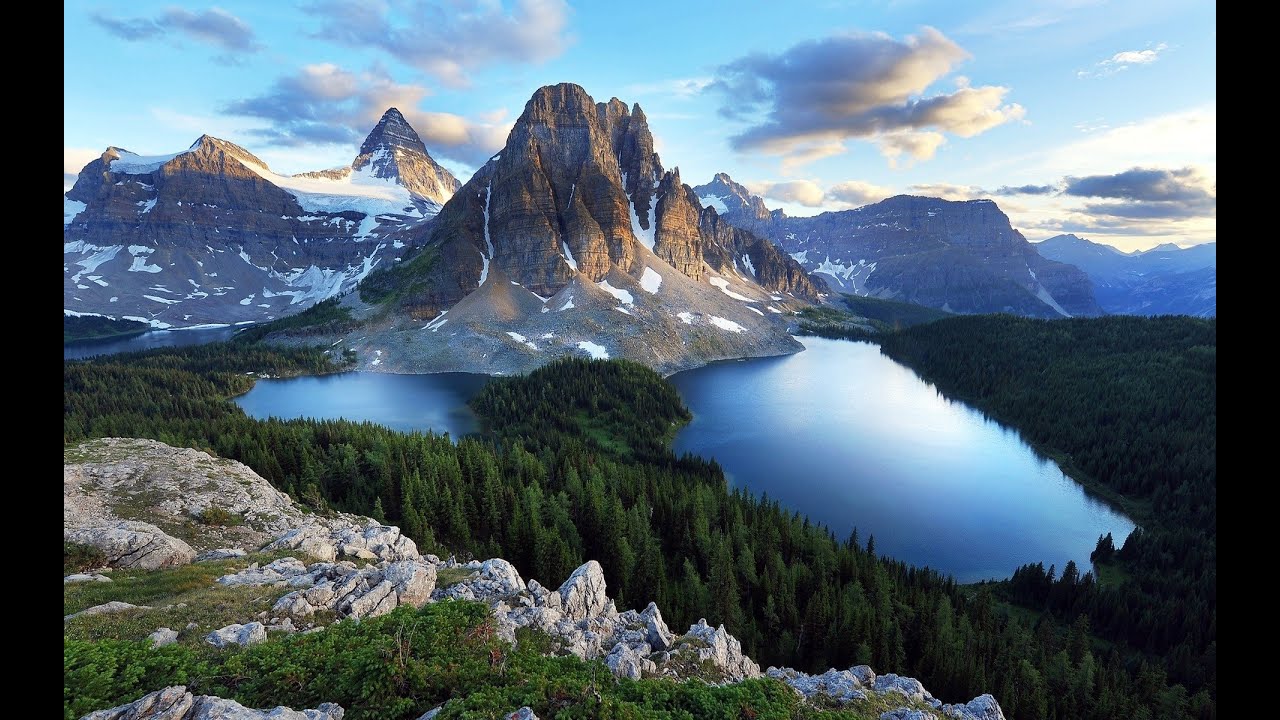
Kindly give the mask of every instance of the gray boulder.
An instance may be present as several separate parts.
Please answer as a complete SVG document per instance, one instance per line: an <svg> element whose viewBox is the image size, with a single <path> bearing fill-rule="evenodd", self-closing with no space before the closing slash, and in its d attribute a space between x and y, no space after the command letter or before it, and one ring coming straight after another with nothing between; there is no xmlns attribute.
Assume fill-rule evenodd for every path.
<svg viewBox="0 0 1280 720"><path fill-rule="evenodd" d="M219 648L224 648L234 644L245 646L264 641L266 637L265 625L257 621L246 624L232 624L211 632L205 636L205 641Z"/></svg>
<svg viewBox="0 0 1280 720"><path fill-rule="evenodd" d="M759 666L742 652L740 640L727 633L723 625L713 629L707 624L705 619L701 619L691 627L685 637L700 640L703 646L697 649L699 660L710 661L712 665L724 672L727 679L732 681L760 677L761 673Z"/></svg>
<svg viewBox="0 0 1280 720"><path fill-rule="evenodd" d="M177 643L178 632L167 627L160 627L147 637L152 641L152 647L161 647Z"/></svg>
<svg viewBox="0 0 1280 720"><path fill-rule="evenodd" d="M107 603L101 604L64 617L64 622L80 616L87 616L136 610L151 610L151 606L141 606L119 601L112 601Z"/></svg>
<svg viewBox="0 0 1280 720"><path fill-rule="evenodd" d="M361 618L382 615L405 603L418 608L429 601L435 588L436 567L421 560L403 560L386 564L383 568L368 567L358 570L348 563L316 563L309 567L306 574L299 574L288 580L291 585L314 585L308 589L291 592L280 598L273 607L273 612L298 616L308 616L319 610L332 610L343 616Z"/></svg>
<svg viewBox="0 0 1280 720"><path fill-rule="evenodd" d="M119 521L108 525L89 527L64 527L64 541L92 546L103 552L110 567L135 568L150 570L182 566L191 562L197 557L195 551L185 542L167 534L154 525L136 521Z"/></svg>
<svg viewBox="0 0 1280 720"><path fill-rule="evenodd" d="M1006 720L1003 712L995 698L989 694L983 694L966 704L944 705L941 709L944 716L961 720Z"/></svg>
<svg viewBox="0 0 1280 720"><path fill-rule="evenodd" d="M342 720L345 714L343 708L333 703L322 703L315 709L297 711L283 707L261 710L246 708L234 701L210 696L194 696L186 690L186 686L172 686L149 694L131 703L87 714L80 720Z"/></svg>
<svg viewBox="0 0 1280 720"><path fill-rule="evenodd" d="M821 694L841 703L865 699L866 694L858 677L848 670L842 671L831 669L821 675L814 676L788 668L771 667L767 670L766 675L783 681L796 690L798 694L809 699Z"/></svg>
<svg viewBox="0 0 1280 720"><path fill-rule="evenodd" d="M923 687L919 680L890 673L876 677L874 689L877 693L884 694L892 692L898 693L910 699L922 702L933 698Z"/></svg>
<svg viewBox="0 0 1280 720"><path fill-rule="evenodd" d="M112 582L111 578L105 575L96 573L90 574L78 573L70 575L64 577L64 585L83 582Z"/></svg>
<svg viewBox="0 0 1280 720"><path fill-rule="evenodd" d="M308 567L298 560L290 557L276 560L265 566L259 567L257 563L253 563L247 568L237 573L225 575L217 579L218 583L229 586L254 585L284 585L292 578L303 575L308 574Z"/></svg>
<svg viewBox="0 0 1280 720"><path fill-rule="evenodd" d="M641 646L641 653L619 641L605 658L607 665L616 677L637 680L641 679L644 670L648 669L652 672L654 668L653 663L641 655L648 655L649 650L648 646Z"/></svg>
<svg viewBox="0 0 1280 720"><path fill-rule="evenodd" d="M525 706L505 716L506 720L538 720L538 718L531 708Z"/></svg>
<svg viewBox="0 0 1280 720"><path fill-rule="evenodd" d="M660 611L655 603L651 602L641 614L641 618L645 621L647 636L647 642L655 650L662 651L670 648L673 640L673 635L663 619Z"/></svg>
<svg viewBox="0 0 1280 720"><path fill-rule="evenodd" d="M602 615L610 604L610 600L607 596L605 579L600 565L596 560L591 560L575 570L559 589L563 614L569 619L580 620Z"/></svg>
<svg viewBox="0 0 1280 720"><path fill-rule="evenodd" d="M247 554L245 550L237 548L218 548L201 553L196 557L196 562L210 561L242 557Z"/></svg>

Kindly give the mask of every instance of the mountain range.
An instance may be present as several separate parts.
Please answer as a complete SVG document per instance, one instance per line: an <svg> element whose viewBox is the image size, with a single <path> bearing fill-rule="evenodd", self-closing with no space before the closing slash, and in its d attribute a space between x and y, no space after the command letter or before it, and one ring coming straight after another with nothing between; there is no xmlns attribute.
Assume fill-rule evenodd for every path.
<svg viewBox="0 0 1280 720"><path fill-rule="evenodd" d="M402 255L415 229L431 220L459 186L458 180L431 158L421 140L397 109L391 107L368 136L350 166L292 176L276 175L263 161L238 145L205 134L183 152L145 157L112 146L81 170L72 189L64 195L64 313L132 318L160 327L242 323L279 318L351 288L375 267Z"/></svg>
<svg viewBox="0 0 1280 720"><path fill-rule="evenodd" d="M485 369L495 373L524 372L564 354L630 358L667 373L721 359L795 352L791 315L806 305L826 302L839 293L902 301L958 313L1004 312L1049 318L1125 313L1215 314L1215 246L1186 250L1167 247L1130 255L1068 235L1030 244L992 200L951 201L903 194L851 210L790 218L723 172L696 188L683 183L679 169L662 165L644 110L616 99L598 103L578 85L564 83L536 90L510 132L506 144L463 184L437 162L398 109L388 108L348 166L285 176L239 145L205 135L181 153L144 157L113 146L83 168L64 198L64 314L134 319L158 328L258 323L291 315L338 295L346 322L307 332L358 351L366 369L412 372Z"/></svg>
<svg viewBox="0 0 1280 720"><path fill-rule="evenodd" d="M1184 249L1172 244L1164 244L1148 250L1124 253L1109 245L1095 243L1072 234L1051 237L1036 245L1036 250L1045 257L1074 265L1087 273L1093 284L1096 298L1106 312L1114 314L1147 315L1184 314L1199 317L1216 317L1216 242L1197 245Z"/></svg>
<svg viewBox="0 0 1280 720"><path fill-rule="evenodd" d="M1088 275L1073 266L1041 257L992 200L949 201L936 198L901 195L851 210L826 212L810 217L788 217L780 210L768 211L762 199L722 172L708 183L693 188L702 202L722 213L726 221L776 242L809 272L822 275L835 291L918 304L960 313L1007 312L1035 317L1095 316L1103 313L1093 297Z"/></svg>

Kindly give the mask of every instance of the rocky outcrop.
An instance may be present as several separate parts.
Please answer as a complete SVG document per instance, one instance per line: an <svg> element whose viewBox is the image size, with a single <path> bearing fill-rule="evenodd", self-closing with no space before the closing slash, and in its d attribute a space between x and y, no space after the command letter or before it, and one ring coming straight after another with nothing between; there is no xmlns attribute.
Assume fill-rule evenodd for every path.
<svg viewBox="0 0 1280 720"><path fill-rule="evenodd" d="M296 573L285 582L292 586L311 586L306 589L289 592L276 602L272 611L302 617L324 610L334 611L341 617L374 617L387 613L401 605L420 607L431 600L436 580L436 566L428 560L403 560L357 570L352 565L318 563L308 568L306 574Z"/></svg>
<svg viewBox="0 0 1280 720"><path fill-rule="evenodd" d="M735 682L763 676L758 665L743 653L742 644L721 625L714 627L702 618L681 635L671 632L656 604L619 612L608 594L603 567L593 559L577 568L553 591L534 580L525 581L514 566L501 558L461 563L418 553L416 546L395 527L380 525L368 518L346 515L326 519L302 514L286 500L258 521L285 525L279 537L265 544L270 548L306 548L317 555L353 557L364 563L334 559L307 564L293 556L255 564L217 579L220 585L261 587L268 598L273 587L282 593L270 611L259 612L260 621L228 625L203 635L204 641L220 649L266 641L268 631L297 632L294 620L322 611L357 620L383 615L402 605L421 607L430 602L461 598L488 604L498 639L517 643L516 630L527 627L547 633L565 651L585 660L600 660L617 678L699 678L716 683ZM898 705L886 717L949 717L964 720L1005 720L997 702L987 694L965 704L943 705L915 679L891 674L879 675L864 665L812 675L785 668L771 668L764 674L787 684L799 695L821 705L856 703L876 695L881 707ZM68 494L79 506L101 514L113 506L110 489L131 488L135 500L144 493L134 484L134 471L159 479L161 489L170 487L164 467L177 454L193 453L191 467L198 473L209 456L144 441L100 441L67 449L68 458L76 458L77 478L115 478L118 482L87 482ZM326 705L300 713L283 708L268 711L249 710L219 698L191 696L184 688L167 688L128 705L89 715L94 718L339 718L342 709ZM233 471L211 476L192 492L227 498L230 483L259 498L274 498L250 487L258 480ZM149 607L114 601L76 614L147 611ZM178 632L164 626L147 636L156 647L177 642ZM148 461L159 464L155 471L118 453L136 443ZM152 507L173 509L165 492L155 493ZM441 570L461 579L441 588L436 585ZM304 632L323 632L323 627L312 627ZM199 496L181 502L200 503ZM197 630L193 621L185 631Z"/></svg>
<svg viewBox="0 0 1280 720"><path fill-rule="evenodd" d="M984 694L965 704L950 704L941 706L941 710L944 716L961 720L1005 720L1005 717L998 703L992 695Z"/></svg>
<svg viewBox="0 0 1280 720"><path fill-rule="evenodd" d="M322 703L315 709L296 711L282 706L267 710L248 709L233 701L211 696L194 696L183 686L171 686L149 694L134 702L106 710L97 711L84 716L81 720L342 720L345 714L343 708L333 703Z"/></svg>
<svg viewBox="0 0 1280 720"><path fill-rule="evenodd" d="M223 648L233 645L246 646L266 641L266 628L261 622L251 622L246 624L232 624L208 633L205 637L206 642L218 648Z"/></svg>
<svg viewBox="0 0 1280 720"><path fill-rule="evenodd" d="M341 556L365 560L390 560L413 559L420 557L414 541L402 535L398 527L370 523L363 527L346 522L335 523L327 519L315 519L302 526L289 531L265 547L265 551L286 550L298 550L319 559L332 561Z"/></svg>
<svg viewBox="0 0 1280 720"><path fill-rule="evenodd" d="M144 157L113 146L83 168L64 198L64 310L138 319L159 328L267 320L295 313L314 303L350 289L374 267L398 259L458 186L457 179L431 159L420 139L394 107L371 132L350 168L292 177L275 174L264 161L234 143L204 135L183 152Z"/></svg>
<svg viewBox="0 0 1280 720"><path fill-rule="evenodd" d="M148 439L100 438L64 450L64 538L69 542L84 542L103 548L114 567L168 567L197 559L212 560L245 554L235 546L293 551L330 562L343 557L361 560L388 561L419 558L416 545L395 527L383 525L369 518L340 513L325 518L308 513L246 465L193 449L178 448ZM210 510L235 519L232 525L209 524ZM159 526L132 519L144 516ZM198 557L193 548L206 551Z"/></svg>
<svg viewBox="0 0 1280 720"><path fill-rule="evenodd" d="M686 641L694 640L702 644L695 649L699 660L710 663L724 672L727 678L734 680L759 677L761 673L759 666L743 654L740 641L727 633L723 624L713 629L707 624L705 619L701 619L692 626L682 639Z"/></svg>
<svg viewBox="0 0 1280 720"><path fill-rule="evenodd" d="M197 554L186 542L168 535L154 525L137 521L120 521L107 526L64 528L64 541L95 547L103 553L108 566L113 567L153 570L180 566L192 562Z"/></svg>

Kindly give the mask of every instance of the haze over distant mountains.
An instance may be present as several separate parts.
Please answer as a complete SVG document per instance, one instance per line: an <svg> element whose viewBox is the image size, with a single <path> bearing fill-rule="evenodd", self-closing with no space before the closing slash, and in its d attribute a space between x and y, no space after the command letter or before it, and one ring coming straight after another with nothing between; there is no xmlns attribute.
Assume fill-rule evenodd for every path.
<svg viewBox="0 0 1280 720"><path fill-rule="evenodd" d="M137 318L160 328L259 321L289 314L351 288L372 269L402 255L413 229L431 220L460 184L431 158L421 140L396 108L389 109L367 137L351 166L292 176L275 175L263 161L238 145L205 135L185 151L161 156L140 156L113 146L84 167L64 200L64 311Z"/></svg>
<svg viewBox="0 0 1280 720"><path fill-rule="evenodd" d="M851 210L823 213L810 217L789 217L780 211L769 211L760 198L721 172L711 182L694 188L704 204L721 209L727 221L773 240L811 272L822 276L835 291L909 302L961 313L1008 312L1035 317L1093 316L1103 314L1093 296L1088 277L1076 267L1041 257L992 200L948 201L935 198L901 195Z"/></svg>
<svg viewBox="0 0 1280 720"><path fill-rule="evenodd" d="M1172 244L1161 245L1146 251L1123 253L1109 245L1092 242L1072 234L1050 237L1034 247L1043 256L1077 266L1090 276L1099 303L1107 313L1142 315L1183 314L1201 317L1216 317L1216 242L1197 245L1184 249Z"/></svg>

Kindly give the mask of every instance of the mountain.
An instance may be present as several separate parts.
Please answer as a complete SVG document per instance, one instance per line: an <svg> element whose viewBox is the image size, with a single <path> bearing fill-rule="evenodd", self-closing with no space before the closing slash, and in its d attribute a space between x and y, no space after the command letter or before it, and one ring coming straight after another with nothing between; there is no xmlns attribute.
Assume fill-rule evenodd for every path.
<svg viewBox="0 0 1280 720"><path fill-rule="evenodd" d="M702 205L713 208L728 221L735 226L754 231L761 224L767 224L773 220L773 215L760 197L751 194L746 187L736 182L726 173L717 173L711 182L694 188Z"/></svg>
<svg viewBox="0 0 1280 720"><path fill-rule="evenodd" d="M485 368L497 372L524 372L562 354L626 357L668 372L723 358L780 354L800 349L787 332L787 308L818 300L827 288L764 239L721 222L714 209L703 209L694 190L681 182L678 169L664 170L643 110L617 100L597 104L581 87L568 83L540 88L529 100L503 147L441 208L424 249L402 265L371 276L361 288L366 301L393 307L386 315L351 300L359 315L384 318L351 334L362 339L353 345L376 370L406 371Z"/></svg>
<svg viewBox="0 0 1280 720"><path fill-rule="evenodd" d="M1102 314L1092 295L1088 277L1075 267L1043 258L1010 223L1008 218L992 200L948 201L935 198L901 195L852 210L822 213L811 217L789 217L779 211L765 213L763 202L722 172L709 183L694 189L708 207L724 204L726 220L775 242L810 272L823 275L833 290L914 303L961 313L1009 312L1034 317L1088 316Z"/></svg>
<svg viewBox="0 0 1280 720"><path fill-rule="evenodd" d="M1182 314L1200 317L1216 317L1216 241L1183 249L1173 244L1164 244L1148 250L1124 253L1108 245L1092 242L1072 234L1051 237L1036 245L1036 250L1044 257L1077 266L1089 276L1098 302L1106 312L1116 314L1143 315Z"/></svg>
<svg viewBox="0 0 1280 720"><path fill-rule="evenodd" d="M399 111L391 107L368 136L350 167L293 176L276 175L263 161L238 145L205 134L185 151L162 156L141 156L113 146L83 168L64 200L64 314L98 315L135 319L159 328L258 321L289 314L352 287L374 267L402 256L416 229L432 219L458 186L457 180L434 161Z"/></svg>

